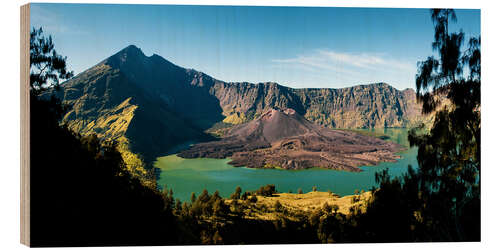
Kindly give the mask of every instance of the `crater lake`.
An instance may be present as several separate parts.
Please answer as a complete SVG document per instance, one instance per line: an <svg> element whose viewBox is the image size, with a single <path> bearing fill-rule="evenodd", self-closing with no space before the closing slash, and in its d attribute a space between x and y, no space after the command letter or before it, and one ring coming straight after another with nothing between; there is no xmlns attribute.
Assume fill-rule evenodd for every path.
<svg viewBox="0 0 500 250"><path fill-rule="evenodd" d="M375 136L395 142L408 148L396 154L402 157L396 162L382 162L374 166L361 166L362 172L350 172L318 168L313 168L301 170L266 169L239 167L234 167L228 164L232 159L217 159L205 158L187 159L179 157L174 154L158 158L153 165L161 170L157 183L159 187L173 189L174 197L184 201L189 201L192 191L197 195L205 189L212 193L218 190L220 195L227 198L232 194L238 185L245 191L256 190L261 186L268 184L274 184L279 192L290 192L297 193L299 187L305 193L310 192L314 186L320 191L331 191L341 196L353 194L357 190L370 190L373 186L377 186L375 179L375 173L387 168L391 176L399 176L407 172L408 166L417 167L417 147L410 148L408 140L408 128L384 128L382 129L357 129L351 130L367 135Z"/></svg>

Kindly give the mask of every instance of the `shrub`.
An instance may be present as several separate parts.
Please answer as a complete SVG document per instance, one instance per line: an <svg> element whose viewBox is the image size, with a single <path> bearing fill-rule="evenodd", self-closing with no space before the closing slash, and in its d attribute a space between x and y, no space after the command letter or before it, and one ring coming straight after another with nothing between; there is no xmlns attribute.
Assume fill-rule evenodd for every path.
<svg viewBox="0 0 500 250"><path fill-rule="evenodd" d="M338 212L339 208L340 207L336 204L335 203L332 207L333 210L335 214Z"/></svg>
<svg viewBox="0 0 500 250"><path fill-rule="evenodd" d="M248 192L244 192L242 196L241 194L241 199L243 200L247 200L248 198L248 196L252 195Z"/></svg>
<svg viewBox="0 0 500 250"><path fill-rule="evenodd" d="M260 195L268 197L271 196L277 192L274 184L268 184L265 186L263 186L259 188L260 189L256 191L257 196L258 195Z"/></svg>
<svg viewBox="0 0 500 250"><path fill-rule="evenodd" d="M324 212L328 214L331 213L332 209L332 205L331 207L327 202L325 202L322 209L323 209Z"/></svg>
<svg viewBox="0 0 500 250"><path fill-rule="evenodd" d="M274 203L274 207L275 211L281 211L283 210L283 206L279 201L276 201L275 205Z"/></svg>
<svg viewBox="0 0 500 250"><path fill-rule="evenodd" d="M255 203L256 203L258 199L257 198L256 196L252 196L249 200L250 202Z"/></svg>
<svg viewBox="0 0 500 250"><path fill-rule="evenodd" d="M241 187L237 186L234 193L230 196L230 199L240 199L242 190Z"/></svg>
<svg viewBox="0 0 500 250"><path fill-rule="evenodd" d="M225 217L229 212L230 211L229 206L224 203L224 200L220 199L219 199L213 203L213 212L215 216L221 217Z"/></svg>

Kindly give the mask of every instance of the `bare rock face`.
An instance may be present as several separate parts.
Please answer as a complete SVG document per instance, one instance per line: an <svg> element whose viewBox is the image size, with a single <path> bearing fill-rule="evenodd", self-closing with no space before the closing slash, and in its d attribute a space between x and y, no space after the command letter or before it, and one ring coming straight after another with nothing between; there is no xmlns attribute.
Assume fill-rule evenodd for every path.
<svg viewBox="0 0 500 250"><path fill-rule="evenodd" d="M358 166L367 165L374 165L382 161L394 161L400 157L393 153L405 149L400 145L377 138L362 135L354 132L334 130L318 125L309 121L292 109L286 109L272 108L263 113L260 117L247 123L235 126L221 140L217 141L196 144L189 149L182 152L178 155L185 158L197 158L201 157L216 158L225 158L229 157L233 160L229 164L236 166L244 166L254 168L270 168L301 169L317 167L357 172L361 171Z"/></svg>
<svg viewBox="0 0 500 250"><path fill-rule="evenodd" d="M286 108L291 108L309 120L326 127L333 128L372 128L395 127L410 127L422 121L421 109L416 100L416 95L413 89L399 90L385 83L377 83L337 89L329 88L312 88L296 89L287 87L274 83L260 83L256 84L246 83L228 83L217 81L211 88L211 92L219 100L223 115L230 118L227 122L236 124L250 121L257 118L264 112L273 107ZM240 119L232 119L236 117Z"/></svg>
<svg viewBox="0 0 500 250"><path fill-rule="evenodd" d="M244 82L224 82L198 71L180 67L157 55L147 56L136 46L131 45L67 81L61 85L61 91L53 91L69 108L62 121L73 130L82 134L96 133L100 138L127 141L131 152L141 155L147 163L151 163L159 156L171 153L179 145L194 141L214 140L204 132L218 125L228 128L234 124L239 124L233 131L234 136L238 128L253 133L247 138L240 135L224 139L218 143L226 145L223 150L213 146L211 157L232 157L237 164L249 165L232 153L239 152L248 152L258 149L274 148L276 140L301 136L317 130L309 128L311 121L320 126L333 128L410 127L413 121L417 121L422 117L412 89L400 91L384 83L361 85L342 89L318 88L294 89L270 82L256 84ZM272 126L261 134L255 129L241 127L245 123L260 128L261 124L273 123L275 115L265 113L274 108L279 112L277 123L281 126ZM295 119L289 123L282 122L281 117L291 117ZM267 164L275 164L275 161L268 160ZM266 114L273 119L266 121ZM208 152L189 153L194 155ZM299 162L298 158L289 164ZM285 111L290 107L294 111ZM289 165L294 168L299 165Z"/></svg>

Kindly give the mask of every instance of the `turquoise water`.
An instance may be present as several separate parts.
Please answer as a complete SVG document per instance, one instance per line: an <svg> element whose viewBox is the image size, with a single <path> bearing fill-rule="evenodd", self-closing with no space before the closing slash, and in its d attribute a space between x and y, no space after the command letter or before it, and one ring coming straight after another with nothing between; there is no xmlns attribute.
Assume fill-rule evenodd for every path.
<svg viewBox="0 0 500 250"><path fill-rule="evenodd" d="M185 201L189 200L192 191L198 194L205 188L211 193L217 190L224 197L228 197L238 185L244 190L255 190L266 184L275 184L279 192L296 192L300 188L305 192L310 192L315 185L321 191L331 191L340 195L346 195L353 194L355 190L368 190L375 185L375 173L388 167L391 176L398 176L406 172L408 165L417 166L416 156L418 148L410 148L397 154L402 155L398 162L383 162L376 166L365 166L361 167L363 171L358 173L316 168L304 170L253 169L241 167L237 168L227 164L231 159L210 159L206 158L190 159L183 159L173 154L163 157L159 157L154 165L162 170L157 184L162 187L166 185L174 190L174 197ZM405 146L409 147L407 139L407 129L397 128L387 128L385 129L372 129L359 130L365 133L379 136L383 134L389 136L390 140Z"/></svg>

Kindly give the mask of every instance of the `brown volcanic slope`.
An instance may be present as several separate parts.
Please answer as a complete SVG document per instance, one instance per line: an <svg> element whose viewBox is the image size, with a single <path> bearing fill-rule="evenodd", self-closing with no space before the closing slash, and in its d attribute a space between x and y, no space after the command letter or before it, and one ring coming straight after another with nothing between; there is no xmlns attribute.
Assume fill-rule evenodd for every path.
<svg viewBox="0 0 500 250"><path fill-rule="evenodd" d="M169 154L175 151L179 145L194 141L198 142L214 139L205 133L208 128L220 135L234 125L253 121L273 107L294 109L298 114L319 125L331 128L411 127L421 120L420 107L416 102L415 93L412 89L398 90L385 83L370 84L338 89L320 89L316 88L296 89L283 86L276 83L266 83L224 82L198 71L180 67L157 55L146 56L138 47L131 45L81 73L61 85L61 90L47 93L47 97L54 93L69 108L61 122L73 130L84 135L96 133L99 138L118 141L120 149L128 165L145 165L151 167L156 157ZM219 132L216 128L225 128Z"/></svg>
<svg viewBox="0 0 500 250"><path fill-rule="evenodd" d="M188 158L206 157L211 158L222 158L231 157L232 161L228 164L236 166L244 166L254 168L268 167L290 169L302 169L314 167L318 167L357 172L361 171L357 166L366 165L374 165L382 161L394 161L400 157L393 153L405 149L400 145L377 138L362 135L355 132L334 130L326 128L309 121L292 109L283 109L273 108L263 113L259 118L244 124L239 125L230 130L221 140L197 144L177 155L181 157Z"/></svg>

